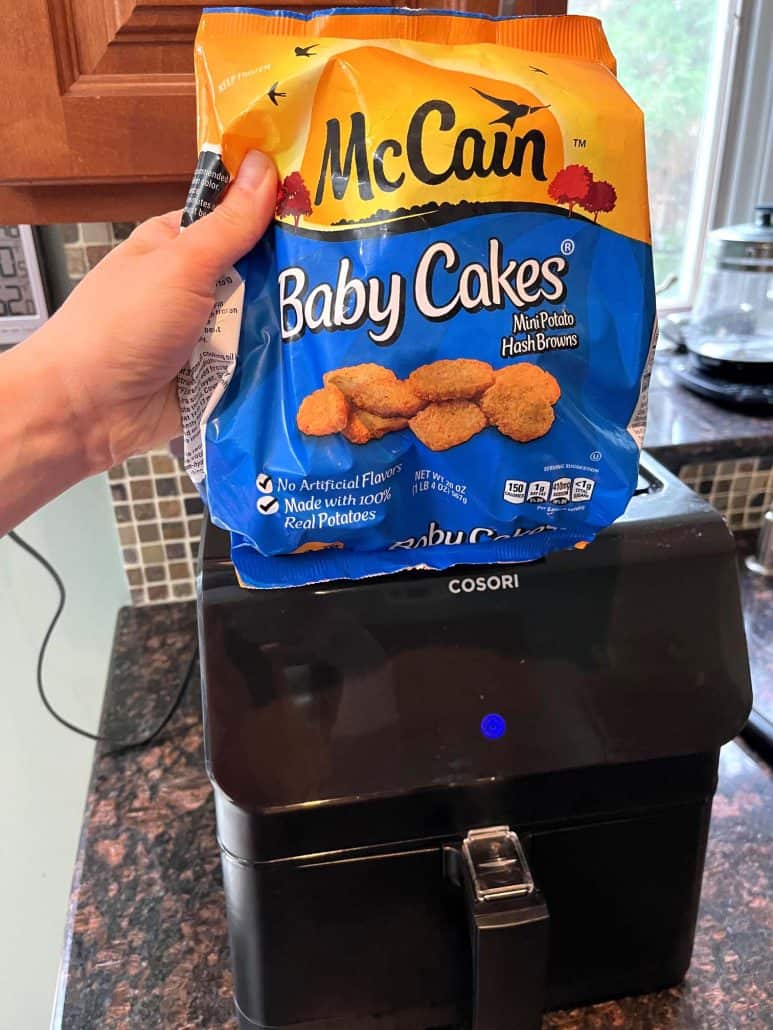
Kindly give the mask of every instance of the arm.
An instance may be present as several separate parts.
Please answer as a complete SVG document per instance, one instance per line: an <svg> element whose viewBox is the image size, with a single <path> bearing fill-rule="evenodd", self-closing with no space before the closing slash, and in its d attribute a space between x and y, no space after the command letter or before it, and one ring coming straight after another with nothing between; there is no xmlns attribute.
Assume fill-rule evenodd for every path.
<svg viewBox="0 0 773 1030"><path fill-rule="evenodd" d="M276 194L275 172L262 153L248 153L221 206L180 234L178 211L145 222L82 281L59 311L29 340L0 356L0 536L47 501L85 477L104 470L132 455L169 440L181 431L175 376L188 358L210 313L217 278L258 241L272 217Z"/></svg>
<svg viewBox="0 0 773 1030"><path fill-rule="evenodd" d="M58 494L97 469L90 468L83 440L79 438L67 395L61 384L48 342L43 341L44 328L27 342L0 356L0 535Z"/></svg>

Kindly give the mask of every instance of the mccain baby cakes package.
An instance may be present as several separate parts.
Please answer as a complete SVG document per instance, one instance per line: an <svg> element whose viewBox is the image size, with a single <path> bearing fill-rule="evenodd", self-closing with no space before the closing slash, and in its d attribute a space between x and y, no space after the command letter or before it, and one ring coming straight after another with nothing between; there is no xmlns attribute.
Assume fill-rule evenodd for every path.
<svg viewBox="0 0 773 1030"><path fill-rule="evenodd" d="M598 21L581 17L504 18L410 10L338 9L308 13L223 8L204 12L196 40L199 158L183 222L209 212L249 148L260 148L275 160L280 180L273 226L263 240L220 282L213 314L179 383L186 439L186 464L217 524L231 531L234 566L246 587L275 587L464 563L518 562L587 542L624 511L636 484L655 320L642 114L615 78L615 62Z"/></svg>

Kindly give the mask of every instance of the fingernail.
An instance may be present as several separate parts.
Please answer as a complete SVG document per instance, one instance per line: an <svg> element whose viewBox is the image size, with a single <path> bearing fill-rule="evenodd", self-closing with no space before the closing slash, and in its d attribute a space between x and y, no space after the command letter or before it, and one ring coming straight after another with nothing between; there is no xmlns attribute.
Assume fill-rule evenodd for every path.
<svg viewBox="0 0 773 1030"><path fill-rule="evenodd" d="M251 189L257 188L265 176L270 166L270 160L265 154L257 150L250 150L244 156L235 180L241 186Z"/></svg>

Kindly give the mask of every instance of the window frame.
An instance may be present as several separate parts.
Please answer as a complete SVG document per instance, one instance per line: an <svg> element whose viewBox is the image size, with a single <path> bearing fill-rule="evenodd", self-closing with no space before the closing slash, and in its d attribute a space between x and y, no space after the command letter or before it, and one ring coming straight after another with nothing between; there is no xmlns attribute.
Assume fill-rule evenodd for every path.
<svg viewBox="0 0 773 1030"><path fill-rule="evenodd" d="M773 37L773 5L767 0L744 0L742 11L739 15L739 39L730 100L732 111L724 141L724 153L717 181L717 193L712 227L747 222L752 218L754 205L773 202L773 65L770 48Z"/></svg>
<svg viewBox="0 0 773 1030"><path fill-rule="evenodd" d="M711 66L704 99L704 117L699 136L693 175L693 185L683 250L677 281L680 287L677 296L665 299L658 306L659 313L666 314L688 311L693 305L702 267L708 233L713 224L717 204L719 175L731 107L733 72L738 55L740 10L744 0L719 0L711 50ZM667 282L656 284L656 291L667 289ZM646 120L646 99L642 98L644 107Z"/></svg>
<svg viewBox="0 0 773 1030"><path fill-rule="evenodd" d="M693 172L693 182L682 256L677 276L678 289L674 296L659 298L658 311L661 315L689 313L694 303L704 265L709 231L718 226L751 221L755 204L773 202L773 67L770 57L770 41L773 37L773 4L768 0L718 0L717 12L709 58L711 62L704 100L704 118L699 135ZM655 285L659 294L665 293L675 282L670 278ZM643 106L646 124L647 97L634 97Z"/></svg>
<svg viewBox="0 0 773 1030"><path fill-rule="evenodd" d="M677 297L665 299L657 306L660 314L687 313L693 307L704 264L709 231L717 226L751 221L754 205L773 199L773 87L769 43L773 36L773 6L766 0L721 0L721 16L717 18L712 49L713 67L706 94L706 110L714 113L702 126L695 166L693 196L688 217L688 231L679 275L683 286Z"/></svg>

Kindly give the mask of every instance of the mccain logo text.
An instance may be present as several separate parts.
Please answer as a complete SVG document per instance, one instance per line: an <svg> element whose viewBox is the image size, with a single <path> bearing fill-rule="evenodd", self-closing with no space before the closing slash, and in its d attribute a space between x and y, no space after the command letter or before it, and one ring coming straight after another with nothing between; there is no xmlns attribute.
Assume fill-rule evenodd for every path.
<svg viewBox="0 0 773 1030"><path fill-rule="evenodd" d="M369 154L369 134L364 113L351 113L346 138L339 118L329 119L326 124L326 136L314 205L323 203L328 183L335 200L342 200L354 182L362 200L373 200L377 190L383 193L395 192L405 183L407 173L428 186L442 185L452 179L463 181L475 178L519 176L529 173L536 181L546 181L545 166L546 141L542 131L533 128L520 135L515 130L518 119L543 109L493 97L474 90L506 113L491 121L492 126L505 125L505 129L495 128L493 132L470 126L457 129L457 116L454 107L447 100L431 99L420 105L410 119L404 139L388 138L378 143ZM451 150L450 163L438 157L430 158L431 153L447 154ZM456 132L455 138L445 135Z"/></svg>

